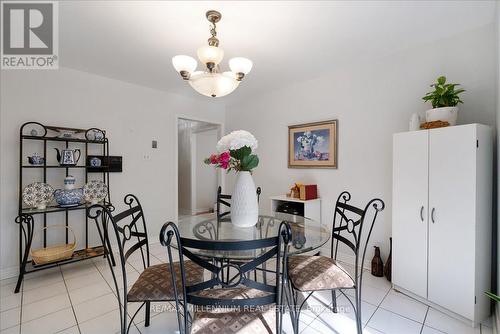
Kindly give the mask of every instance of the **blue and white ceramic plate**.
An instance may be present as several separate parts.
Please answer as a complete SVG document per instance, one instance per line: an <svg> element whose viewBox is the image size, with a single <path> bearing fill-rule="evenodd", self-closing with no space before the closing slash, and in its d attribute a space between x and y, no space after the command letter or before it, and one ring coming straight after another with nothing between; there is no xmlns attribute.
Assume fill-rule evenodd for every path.
<svg viewBox="0 0 500 334"><path fill-rule="evenodd" d="M30 184L23 189L22 197L23 201L27 206L31 208L36 208L43 209L54 199L53 195L54 189L48 184L40 182L35 182Z"/></svg>
<svg viewBox="0 0 500 334"><path fill-rule="evenodd" d="M104 182L97 180L93 180L84 185L83 189L84 195L85 200L90 203L95 204L105 199L108 193L108 189L107 186Z"/></svg>

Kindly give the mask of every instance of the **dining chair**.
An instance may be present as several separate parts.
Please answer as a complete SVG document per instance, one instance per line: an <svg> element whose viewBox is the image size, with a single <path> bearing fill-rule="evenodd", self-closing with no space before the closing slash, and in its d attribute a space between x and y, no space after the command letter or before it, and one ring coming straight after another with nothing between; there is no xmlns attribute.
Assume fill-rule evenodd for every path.
<svg viewBox="0 0 500 334"><path fill-rule="evenodd" d="M353 308L355 315L356 327L358 334L362 334L361 301L363 270L358 268L363 268L367 247L377 216L385 208L385 203L380 199L371 199L364 208L356 207L348 203L351 199L351 194L345 190L339 196L336 203L333 220L331 249L330 256L318 256L296 255L288 257L289 292L294 305L291 311L294 333L298 333L300 312L308 299L314 292L319 291L332 290L332 311L337 314L337 291L346 297ZM338 263L337 258L339 246L345 247L354 253L355 263L354 278ZM347 289L354 289L354 303L343 291ZM299 293L303 293L304 297L300 305L298 300Z"/></svg>
<svg viewBox="0 0 500 334"><path fill-rule="evenodd" d="M283 287L286 283L286 263L288 248L288 243L291 237L291 231L287 222L281 222L277 235L263 239L236 241L212 241L183 238L174 223L170 222L164 224L160 233L161 244L165 246L170 263L172 263L174 252L178 252L180 265L181 289L178 288L177 276L170 276L176 299L175 304L177 312L179 326L181 334L190 333L194 334L233 333L281 333L282 327L282 299ZM254 259L246 263L222 262L213 262L199 253L208 252L212 254L238 251L255 251L257 255ZM276 257L275 271L276 285L264 284L251 279L250 273L259 265L268 261ZM213 274L201 283L190 283L186 278L187 269L185 258L199 265ZM222 279L221 274L226 268L231 266L233 279L228 282ZM280 280L280 274L284 276L284 280Z"/></svg>
<svg viewBox="0 0 500 334"><path fill-rule="evenodd" d="M108 256L108 264L110 268L118 301L120 314L120 334L128 333L133 320L140 310L145 306L145 327L150 326L150 307L151 302L175 301L175 294L170 277L181 277L180 262L174 262L171 267L165 263L151 266L150 261L149 244L146 224L142 207L137 197L131 194L124 196L124 202L127 208L119 213L115 213L114 207L99 204L93 205L87 209L87 216L96 222L102 243L110 246L110 233L107 228L111 225L111 233L116 239L116 245L120 257L119 266L121 270L121 278L118 269L115 273L115 267ZM127 260L134 254L139 254L139 262L142 262L143 271L128 291L127 269ZM203 268L190 261L186 261L182 264L187 272L186 281L192 284L203 281ZM138 302L142 303L130 319L127 312L129 302ZM111 254L113 249L106 249L105 254Z"/></svg>
<svg viewBox="0 0 500 334"><path fill-rule="evenodd" d="M223 187L219 186L217 192L216 212L217 216L217 220L219 221L226 216L230 214L230 211L226 211L222 212L221 209L221 205L223 205L228 208L230 208L231 204L229 201L229 199L230 201L232 196L228 194L222 194L222 188ZM256 191L258 203L260 201L261 189L261 187L257 187Z"/></svg>

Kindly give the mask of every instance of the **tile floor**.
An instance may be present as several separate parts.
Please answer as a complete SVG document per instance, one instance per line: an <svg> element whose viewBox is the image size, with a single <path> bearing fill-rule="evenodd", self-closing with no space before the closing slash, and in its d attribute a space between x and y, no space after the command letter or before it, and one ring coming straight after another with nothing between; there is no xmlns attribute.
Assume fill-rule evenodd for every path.
<svg viewBox="0 0 500 334"><path fill-rule="evenodd" d="M27 275L20 293L14 295L15 278L0 281L0 334L54 333L111 334L119 332L119 318L118 305L109 268L103 257L55 268ZM366 333L404 334L408 333L437 334L441 333L460 334L493 334L491 319L477 328L472 328L444 314L391 289L390 283L383 278L375 278L366 272L363 285L362 319ZM300 332L305 334L330 333L348 334L355 333L355 325L352 310L345 296L338 298L339 313L334 314L327 309L331 302L331 294L323 292L315 294L308 302L309 308L301 314ZM147 329L144 325L144 311L138 314L129 333L176 333L177 325L175 313L163 311L171 305L167 303L155 303L153 307L151 324ZM139 275L140 265L139 259L132 257L127 265L127 275L131 285ZM151 264L163 263L166 259L163 247L154 243L151 247ZM285 325L286 333L292 333L289 321ZM135 311L134 304L130 304L130 315Z"/></svg>

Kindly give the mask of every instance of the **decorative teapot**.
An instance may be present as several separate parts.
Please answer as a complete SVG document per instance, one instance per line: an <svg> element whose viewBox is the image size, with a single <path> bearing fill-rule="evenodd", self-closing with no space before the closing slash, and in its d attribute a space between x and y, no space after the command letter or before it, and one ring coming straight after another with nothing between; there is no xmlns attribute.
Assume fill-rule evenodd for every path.
<svg viewBox="0 0 500 334"><path fill-rule="evenodd" d="M28 162L32 165L43 165L44 163L44 158L39 155L38 153L34 153L32 156L28 156Z"/></svg>
<svg viewBox="0 0 500 334"><path fill-rule="evenodd" d="M81 155L81 153L80 149L74 149L76 150L68 149L64 149L60 152L58 148L54 148L57 152L57 159L61 166L72 166L76 165ZM75 156L78 151L78 156L76 159Z"/></svg>

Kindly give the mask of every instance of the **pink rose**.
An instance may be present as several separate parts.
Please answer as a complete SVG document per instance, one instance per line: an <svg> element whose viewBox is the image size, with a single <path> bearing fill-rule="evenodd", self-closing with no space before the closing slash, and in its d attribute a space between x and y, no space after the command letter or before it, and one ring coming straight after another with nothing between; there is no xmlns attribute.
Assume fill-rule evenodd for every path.
<svg viewBox="0 0 500 334"><path fill-rule="evenodd" d="M223 169L227 169L229 166L229 161L224 161L220 163L220 167Z"/></svg>
<svg viewBox="0 0 500 334"><path fill-rule="evenodd" d="M216 154L212 154L209 159L211 164L217 164L218 162L218 156Z"/></svg>
<svg viewBox="0 0 500 334"><path fill-rule="evenodd" d="M228 164L230 160L230 153L228 152L224 152L219 155L219 163L222 164Z"/></svg>

